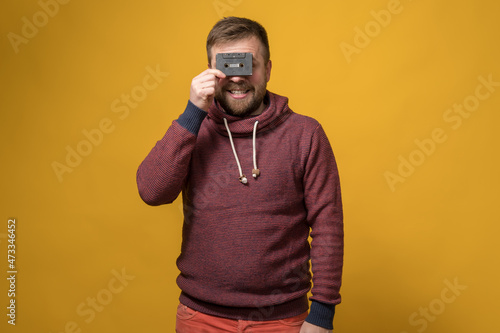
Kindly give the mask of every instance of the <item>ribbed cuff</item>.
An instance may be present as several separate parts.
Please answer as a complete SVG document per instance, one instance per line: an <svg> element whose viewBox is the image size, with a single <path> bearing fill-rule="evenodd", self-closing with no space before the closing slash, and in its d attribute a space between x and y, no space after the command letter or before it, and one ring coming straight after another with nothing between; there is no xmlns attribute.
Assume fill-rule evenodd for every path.
<svg viewBox="0 0 500 333"><path fill-rule="evenodd" d="M201 109L196 106L189 100L185 110L180 116L177 121L181 126L185 128L190 132L197 135L201 126L202 121L206 118L207 112Z"/></svg>
<svg viewBox="0 0 500 333"><path fill-rule="evenodd" d="M314 325L330 330L334 329L333 328L333 320L335 312L335 304L328 304L319 302L312 300L309 314L306 319L307 322Z"/></svg>

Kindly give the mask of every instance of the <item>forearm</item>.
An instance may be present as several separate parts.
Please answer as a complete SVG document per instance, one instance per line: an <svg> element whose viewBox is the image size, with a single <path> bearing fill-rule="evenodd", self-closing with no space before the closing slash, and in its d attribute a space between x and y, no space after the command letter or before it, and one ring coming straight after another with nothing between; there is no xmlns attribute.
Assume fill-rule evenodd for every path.
<svg viewBox="0 0 500 333"><path fill-rule="evenodd" d="M189 102L186 109L179 119L173 122L162 139L156 143L156 144L138 168L136 177L139 193L144 202L150 205L159 205L173 202L180 193L188 172L192 152L195 146L198 132L206 113Z"/></svg>

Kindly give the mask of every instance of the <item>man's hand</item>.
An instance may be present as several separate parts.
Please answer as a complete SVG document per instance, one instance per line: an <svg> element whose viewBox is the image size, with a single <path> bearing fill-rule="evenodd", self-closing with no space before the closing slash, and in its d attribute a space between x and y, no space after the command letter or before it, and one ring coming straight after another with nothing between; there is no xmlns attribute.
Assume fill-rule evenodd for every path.
<svg viewBox="0 0 500 333"><path fill-rule="evenodd" d="M190 92L190 101L199 108L207 112L212 103L215 93L215 89L219 79L225 78L226 76L222 71L215 69L207 69L192 80Z"/></svg>
<svg viewBox="0 0 500 333"><path fill-rule="evenodd" d="M301 328L300 333L333 333L333 331L332 330L328 330L318 326L311 324L307 322L304 322Z"/></svg>

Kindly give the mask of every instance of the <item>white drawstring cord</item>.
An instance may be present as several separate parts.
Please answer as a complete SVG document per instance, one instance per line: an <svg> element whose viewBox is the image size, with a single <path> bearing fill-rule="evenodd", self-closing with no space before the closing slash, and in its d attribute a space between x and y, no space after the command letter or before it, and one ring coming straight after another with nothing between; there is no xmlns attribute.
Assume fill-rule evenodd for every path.
<svg viewBox="0 0 500 333"><path fill-rule="evenodd" d="M245 175L243 175L241 166L237 154L232 137L226 118L223 118L226 129L229 137L232 150L236 160L239 171L240 176L239 178L241 183L246 184L247 184L248 181ZM253 134L253 161L254 167L252 171L252 175L255 179L256 178L260 175L260 171L257 167L256 156L256 137L258 121L256 121L254 125Z"/></svg>
<svg viewBox="0 0 500 333"><path fill-rule="evenodd" d="M223 118L226 129L227 130L231 145L237 164L239 171L240 176L239 178L241 183L246 184L248 183L247 179L245 175L243 175L241 166L235 149L231 133L228 126L226 118Z"/></svg>
<svg viewBox="0 0 500 333"><path fill-rule="evenodd" d="M253 136L253 159L254 167L252 171L252 175L255 179L256 178L260 175L260 171L257 167L256 156L256 136L258 121L256 121L254 125Z"/></svg>

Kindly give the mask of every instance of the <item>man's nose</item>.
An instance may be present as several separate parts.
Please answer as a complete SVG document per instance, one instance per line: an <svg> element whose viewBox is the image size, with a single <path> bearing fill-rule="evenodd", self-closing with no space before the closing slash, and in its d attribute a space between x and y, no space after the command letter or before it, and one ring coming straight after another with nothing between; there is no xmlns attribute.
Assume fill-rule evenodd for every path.
<svg viewBox="0 0 500 333"><path fill-rule="evenodd" d="M229 80L235 83L237 83L241 82L245 80L245 78L241 76L231 76L230 75Z"/></svg>

